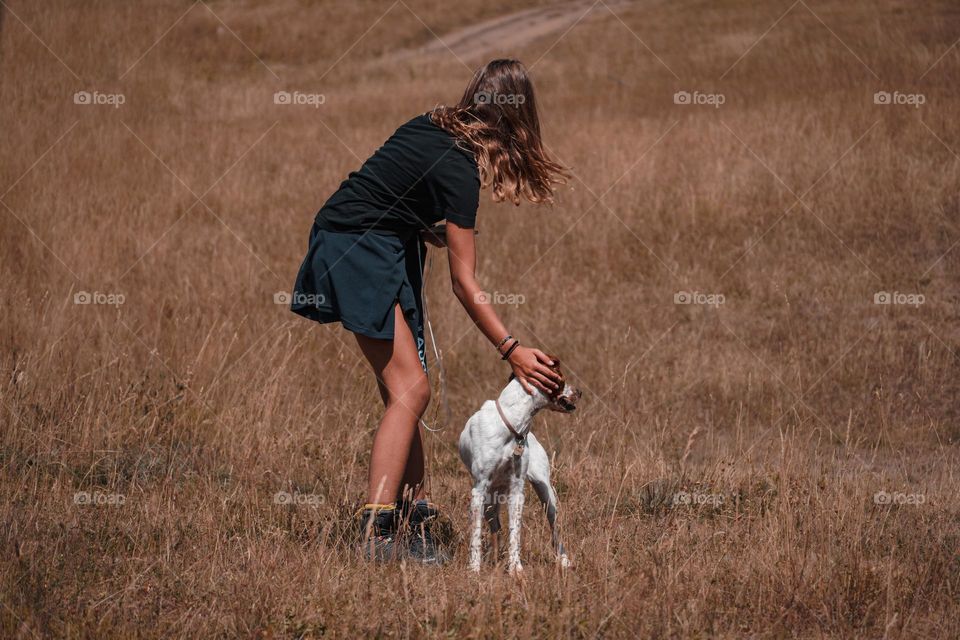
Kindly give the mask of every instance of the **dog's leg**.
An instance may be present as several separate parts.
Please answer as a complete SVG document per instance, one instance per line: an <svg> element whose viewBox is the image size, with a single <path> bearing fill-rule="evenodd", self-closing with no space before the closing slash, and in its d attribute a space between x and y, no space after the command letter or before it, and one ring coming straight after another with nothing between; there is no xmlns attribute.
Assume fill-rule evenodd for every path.
<svg viewBox="0 0 960 640"><path fill-rule="evenodd" d="M551 541L561 567L567 568L572 565L560 540L556 524L557 506L556 494L552 486L548 483L541 483L530 480L538 497L543 504L545 509L547 519L551 529Z"/></svg>
<svg viewBox="0 0 960 640"><path fill-rule="evenodd" d="M471 508L471 530L470 553L469 567L472 571L479 572L481 567L482 553L482 523L485 498L487 491L486 482L482 481L478 481L475 485L472 491Z"/></svg>
<svg viewBox="0 0 960 640"><path fill-rule="evenodd" d="M500 555L500 537L499 533L501 526L499 515L500 515L501 494L496 492L489 492L486 497L484 509L484 516L488 525L491 535L491 549L494 562L498 562Z"/></svg>
<svg viewBox="0 0 960 640"><path fill-rule="evenodd" d="M523 479L512 476L510 481L508 505L509 543L508 568L511 574L516 574L522 571L520 556L522 512L524 501Z"/></svg>
<svg viewBox="0 0 960 640"><path fill-rule="evenodd" d="M557 500L555 491L550 481L549 458L543 448L531 434L530 439L530 462L527 473L527 477L544 507L547 519L551 529L551 541L561 567L568 568L571 563L560 540L556 524L557 508Z"/></svg>

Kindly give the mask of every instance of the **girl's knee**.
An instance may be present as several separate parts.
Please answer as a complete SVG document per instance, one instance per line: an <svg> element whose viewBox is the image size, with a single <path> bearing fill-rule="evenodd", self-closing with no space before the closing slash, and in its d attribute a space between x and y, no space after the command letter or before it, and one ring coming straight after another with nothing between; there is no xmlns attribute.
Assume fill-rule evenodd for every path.
<svg viewBox="0 0 960 640"><path fill-rule="evenodd" d="M406 389L402 389L399 393L390 393L390 402L402 405L414 413L421 414L425 411L429 403L431 392L429 382L425 375L422 374L416 377L416 381Z"/></svg>
<svg viewBox="0 0 960 640"><path fill-rule="evenodd" d="M425 411L430 401L431 393L429 382L426 376L420 376L413 390L414 403L420 412Z"/></svg>

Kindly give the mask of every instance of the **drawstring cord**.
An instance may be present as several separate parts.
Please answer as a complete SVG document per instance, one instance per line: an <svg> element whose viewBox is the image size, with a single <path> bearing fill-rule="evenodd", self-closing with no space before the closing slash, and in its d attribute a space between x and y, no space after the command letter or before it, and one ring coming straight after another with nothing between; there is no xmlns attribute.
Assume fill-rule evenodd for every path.
<svg viewBox="0 0 960 640"><path fill-rule="evenodd" d="M441 432L451 420L451 413L447 399L445 370L443 366L442 353L438 346L432 327L432 323L427 308L426 283L426 276L432 265L433 252L427 252L426 267L421 275L421 297L424 320L437 363L441 403L435 407L433 422L436 422L441 404L444 411L444 425L433 429L421 417L420 422L426 430L435 433ZM421 249L422 244L418 238L417 245L419 262L423 260Z"/></svg>

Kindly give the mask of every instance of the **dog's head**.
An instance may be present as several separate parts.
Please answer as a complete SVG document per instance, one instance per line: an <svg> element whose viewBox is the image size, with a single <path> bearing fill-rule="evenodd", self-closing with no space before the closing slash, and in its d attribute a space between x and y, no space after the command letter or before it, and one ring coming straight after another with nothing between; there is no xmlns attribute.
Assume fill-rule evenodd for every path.
<svg viewBox="0 0 960 640"><path fill-rule="evenodd" d="M559 386L555 391L548 395L549 401L547 407L550 410L568 413L575 411L578 402L582 396L582 392L567 381L564 376L560 366L560 360L555 356L549 355L554 364L550 368L556 373L560 375L561 379Z"/></svg>
<svg viewBox="0 0 960 640"><path fill-rule="evenodd" d="M554 364L550 368L561 377L558 388L552 392L548 394L543 393L539 388L534 385L535 393L545 398L546 402L545 407L551 410L566 413L570 413L576 410L577 403L582 396L582 392L567 381L564 376L560 366L560 360L556 356L548 355ZM512 373L509 380L513 380L515 377Z"/></svg>

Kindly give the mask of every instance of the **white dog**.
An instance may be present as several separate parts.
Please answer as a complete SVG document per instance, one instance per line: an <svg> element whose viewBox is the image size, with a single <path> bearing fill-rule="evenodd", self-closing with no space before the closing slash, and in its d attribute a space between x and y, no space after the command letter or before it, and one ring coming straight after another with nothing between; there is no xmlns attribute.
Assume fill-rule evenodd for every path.
<svg viewBox="0 0 960 640"><path fill-rule="evenodd" d="M530 429L534 415L543 408L569 413L574 410L582 392L562 381L559 390L548 396L537 390L529 395L513 376L496 401L487 401L467 422L459 440L460 457L472 475L474 482L471 507L470 569L478 572L481 566L482 518L486 519L495 541L494 548L498 548L498 541L500 504L506 499L508 506L509 544L508 566L511 573L521 572L520 551L520 532L524 495L524 478L529 480L544 506L551 531L552 543L560 565L566 568L570 563L556 531L557 499L550 481L550 468L547 454ZM559 374L559 361L554 357L555 369Z"/></svg>

